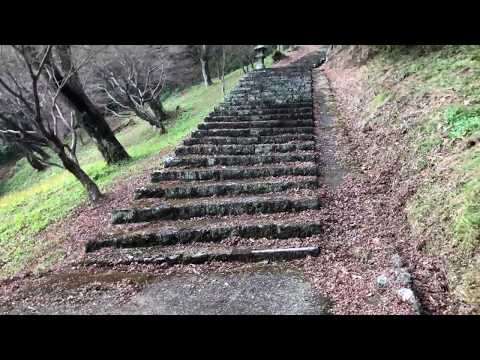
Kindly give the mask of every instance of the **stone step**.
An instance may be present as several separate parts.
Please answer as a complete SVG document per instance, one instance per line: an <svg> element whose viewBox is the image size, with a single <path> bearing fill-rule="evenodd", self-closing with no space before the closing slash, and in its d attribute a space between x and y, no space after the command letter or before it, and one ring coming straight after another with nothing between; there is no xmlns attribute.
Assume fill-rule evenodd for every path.
<svg viewBox="0 0 480 360"><path fill-rule="evenodd" d="M305 73L299 73L286 76L265 76L259 75L261 76L250 77L246 76L240 79L239 84L241 86L250 85L248 84L257 85L264 85L268 86L268 84L274 84L272 85L283 84L287 85L297 84L301 85L307 83L311 83L312 79L311 74Z"/></svg>
<svg viewBox="0 0 480 360"><path fill-rule="evenodd" d="M265 154L284 153L300 151L306 151L315 150L315 142L312 141L308 142L303 142L283 144L269 144L247 145L197 145L183 146L179 147L175 150L175 154L178 156L198 154L199 155L246 155Z"/></svg>
<svg viewBox="0 0 480 360"><path fill-rule="evenodd" d="M264 77L267 78L275 78L282 77L287 78L303 76L311 76L310 68L306 70L304 66L297 66L293 67L289 65L288 67L276 68L271 68L259 70L256 70L252 72L247 73L242 79L248 79L253 78L255 79Z"/></svg>
<svg viewBox="0 0 480 360"><path fill-rule="evenodd" d="M298 91L302 91L311 90L312 85L312 81L305 79L301 79L296 81L290 80L282 80L276 81L272 80L266 81L260 80L262 81L244 81L239 83L238 87L231 91L234 93L245 93L249 92L266 93L273 93L286 94Z"/></svg>
<svg viewBox="0 0 480 360"><path fill-rule="evenodd" d="M283 86L290 88L294 88L295 86L300 87L307 85L312 83L311 75L307 74L298 74L300 75L285 77L275 77L269 76L265 77L259 76L252 78L245 77L241 79L238 84L238 87L243 88L257 88L259 87L272 88L274 89Z"/></svg>
<svg viewBox="0 0 480 360"><path fill-rule="evenodd" d="M218 106L215 110L217 109L221 111L226 110L232 111L241 110L258 110L256 109L262 110L267 109L265 110L271 109L280 110L289 110L301 108L313 108L313 101L309 101L307 102L299 102L292 104L277 104L265 103L265 104L261 102L244 104L244 103L236 105L234 104L230 104L224 103Z"/></svg>
<svg viewBox="0 0 480 360"><path fill-rule="evenodd" d="M300 259L309 256L318 256L321 249L317 246L310 246L308 247L282 248L258 249L231 249L207 251L194 253L184 252L179 252L171 254L167 254L158 249L155 251L138 251L132 254L132 250L120 249L106 253L98 254L95 253L87 255L82 263L85 267L93 265L104 267L135 264L156 265L169 264L167 265L184 264L198 264L215 261L228 262L251 262L269 260L275 261Z"/></svg>
<svg viewBox="0 0 480 360"><path fill-rule="evenodd" d="M242 82L247 81L251 79L257 80L258 79L268 79L268 81L278 79L284 79L289 80L301 78L311 78L311 74L308 69L297 67L299 68L294 70L290 69L288 70L284 67L281 72L272 72L274 71L266 72L250 72L244 75L241 79ZM271 68L270 70L275 68Z"/></svg>
<svg viewBox="0 0 480 360"><path fill-rule="evenodd" d="M209 156L196 155L176 157L165 160L164 165L165 168L178 167L196 167L221 166L242 166L266 164L284 163L293 162L311 162L315 161L315 152L297 152L295 153L260 155L231 155Z"/></svg>
<svg viewBox="0 0 480 360"><path fill-rule="evenodd" d="M285 97L293 95L304 94L309 95L311 92L311 83L305 83L294 86L298 84L290 84L286 83L284 84L278 83L276 84L258 84L257 86L253 85L247 85L243 84L238 87L230 92L230 97L238 95L243 96L247 96L252 95L268 97L274 96Z"/></svg>
<svg viewBox="0 0 480 360"><path fill-rule="evenodd" d="M226 137L230 136L233 137L244 137L267 136L273 136L287 134L314 134L314 127L313 126L309 127L295 127L273 128L240 129L221 129L201 130L197 130L192 133L190 137L203 137L208 136L219 137L217 136Z"/></svg>
<svg viewBox="0 0 480 360"><path fill-rule="evenodd" d="M289 89L284 86L286 85L279 85L280 89L266 88L261 88L259 87L255 88L247 87L242 89L232 90L228 96L229 99L247 97L245 98L252 97L257 98L262 101L267 98L268 100L276 98L284 99L292 97L302 98L303 97L307 98L307 97L311 96L311 86L310 84L301 88L293 88Z"/></svg>
<svg viewBox="0 0 480 360"><path fill-rule="evenodd" d="M303 120L280 120L258 121L249 121L221 122L206 122L198 125L198 129L202 130L221 129L249 129L272 128L281 128L304 127L313 127L315 122L311 119L307 120Z"/></svg>
<svg viewBox="0 0 480 360"><path fill-rule="evenodd" d="M270 166L242 167L218 167L191 169L173 170L162 170L154 171L151 176L151 181L155 183L163 181L170 181L181 180L186 181L223 180L246 179L265 177L298 176L317 176L317 167L315 163L311 162L304 163L293 163Z"/></svg>
<svg viewBox="0 0 480 360"><path fill-rule="evenodd" d="M256 88L260 87L269 88L276 88L280 86L292 89L296 88L294 86L301 87L312 83L312 79L310 74L300 74L296 76L282 77L271 77L273 76L265 77L245 78L240 79L238 86L240 88Z"/></svg>
<svg viewBox="0 0 480 360"><path fill-rule="evenodd" d="M251 116L264 115L283 115L306 114L313 114L313 109L310 105L310 107L301 107L297 108L285 109L266 108L262 109L260 108L252 110L229 110L215 111L211 112L209 116L240 116L247 115L245 116L253 115Z"/></svg>
<svg viewBox="0 0 480 360"><path fill-rule="evenodd" d="M304 111L308 110L302 110L308 108L311 112L313 108L313 103L300 106L293 106L287 107L271 106L265 107L267 106L246 105L240 106L239 105L233 106L224 106L220 105L211 112L214 114L234 114L238 113L247 114L268 114L291 113L295 113Z"/></svg>
<svg viewBox="0 0 480 360"><path fill-rule="evenodd" d="M247 73L247 75L254 76L266 75L271 74L286 74L298 72L305 72L306 70L302 67L294 63L290 65L285 67L271 68L259 69L254 70L251 72Z"/></svg>
<svg viewBox="0 0 480 360"><path fill-rule="evenodd" d="M232 90L230 94L237 95L256 95L268 97L268 96L277 95L280 97L284 97L292 95L297 95L301 93L307 93L311 92L312 86L312 82L308 81L291 82L285 81L286 82L280 81L276 82L270 82L266 83L262 82L257 82L241 83L236 89Z"/></svg>
<svg viewBox="0 0 480 360"><path fill-rule="evenodd" d="M312 197L307 197L295 198L284 196L245 196L241 197L234 197L218 199L198 200L194 199L183 202L176 205L163 204L159 206L146 208L138 208L114 210L112 213L112 224L120 224L142 222L146 222L158 220L170 220L196 218L210 216L234 216L242 214L272 213L285 212L295 212L319 208L320 204L319 200L316 196Z"/></svg>
<svg viewBox="0 0 480 360"><path fill-rule="evenodd" d="M309 120L313 119L312 113L303 112L305 113L289 114L276 114L254 115L232 115L228 116L222 115L210 115L203 120L207 123L235 122L244 122L267 121L274 121Z"/></svg>
<svg viewBox="0 0 480 360"><path fill-rule="evenodd" d="M210 137L192 138L184 140L183 143L186 146L205 144L214 145L245 145L268 144L283 144L293 142L312 141L316 141L316 136L312 134L288 134L284 135L270 136L248 137Z"/></svg>
<svg viewBox="0 0 480 360"><path fill-rule="evenodd" d="M315 235L321 235L325 230L325 225L316 221L298 219L301 214L272 214L270 218L264 219L252 218L245 215L238 217L239 220L228 218L210 218L202 224L198 224L196 220L183 221L181 225L175 222L170 226L161 224L151 229L136 231L122 231L117 234L111 234L103 239L87 242L85 251L92 252L104 248L127 248L161 246L168 246L180 244L201 243L217 243L234 236L245 239L273 239L284 240L292 238L308 238Z"/></svg>
<svg viewBox="0 0 480 360"><path fill-rule="evenodd" d="M153 198L160 198L164 197L165 199L221 196L235 196L245 194L255 194L276 193L285 191L291 189L315 189L317 186L317 177L285 177L269 178L251 179L236 181L229 181L197 183L193 185L189 182L175 182L171 184L160 186L149 186L136 189L134 195L134 199Z"/></svg>
<svg viewBox="0 0 480 360"><path fill-rule="evenodd" d="M236 100L225 100L223 104L230 107L243 106L247 107L251 106L268 107L296 107L301 106L301 107L313 105L313 102L311 98L305 99L301 97L294 97L286 99L275 97L268 99L264 99L261 97L255 97L251 98L246 97Z"/></svg>

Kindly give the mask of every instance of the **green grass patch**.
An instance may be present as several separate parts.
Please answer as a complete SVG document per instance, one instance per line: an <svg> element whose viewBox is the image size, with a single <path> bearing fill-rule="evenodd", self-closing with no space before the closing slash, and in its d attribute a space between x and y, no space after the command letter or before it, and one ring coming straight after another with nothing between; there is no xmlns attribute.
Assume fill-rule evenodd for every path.
<svg viewBox="0 0 480 360"><path fill-rule="evenodd" d="M480 243L480 179L472 179L463 186L461 193L463 201L459 214L456 218L454 224L454 231L456 242L461 248L463 250L470 252L476 250Z"/></svg>
<svg viewBox="0 0 480 360"><path fill-rule="evenodd" d="M383 106L394 97L394 93L389 90L383 89L381 89L379 93L373 98L370 104L369 110L370 116L371 117ZM374 120L377 122L381 121L377 115ZM370 119L371 123L372 119Z"/></svg>
<svg viewBox="0 0 480 360"><path fill-rule="evenodd" d="M476 289L466 301L480 310L480 272L475 260L480 249L480 146L478 142L480 135L480 45L459 46L455 44L441 47L415 46L399 46L379 47L380 51L368 64L366 85L377 94L364 110L366 117L381 118L383 105L391 100L395 102L393 109L398 109L404 124L397 123L395 118L387 118L392 124L384 122L376 125L390 130L401 126L409 129L405 137L411 152L408 157L406 167L412 170L413 178L407 179L420 184L415 195L409 199L406 211L414 237L427 241L423 249L430 254L441 256L446 260L448 274L460 280L451 284L452 289L459 286L469 290ZM388 99L389 90L400 94L399 98ZM466 281L468 277L476 280L472 282Z"/></svg>
<svg viewBox="0 0 480 360"><path fill-rule="evenodd" d="M407 217L414 235L420 236L426 233L434 234L432 241L427 244L426 251L438 255L438 250L443 248L447 244L439 243L444 239L451 239L453 236L452 223L456 209L455 204L455 200L457 196L454 191L447 191L443 185L438 183L433 182L423 186L412 199L408 202L406 209Z"/></svg>
<svg viewBox="0 0 480 360"><path fill-rule="evenodd" d="M455 243L463 250L470 252L477 250L480 244L480 149L473 148L461 154L455 170L461 180L457 196L458 209L453 225Z"/></svg>
<svg viewBox="0 0 480 360"><path fill-rule="evenodd" d="M444 109L444 116L445 120L449 126L449 137L452 139L459 139L467 137L471 135L476 132L480 131L480 106L450 106Z"/></svg>
<svg viewBox="0 0 480 360"><path fill-rule="evenodd" d="M385 90L376 95L372 101L372 104L375 109L376 109L384 105L392 96L393 95L391 91Z"/></svg>
<svg viewBox="0 0 480 360"><path fill-rule="evenodd" d="M432 115L429 119L424 120L420 125L415 128L412 139L415 147L416 153L420 156L424 156L428 155L434 151L441 149L443 145L443 136L444 128L442 125L442 115L437 113Z"/></svg>
<svg viewBox="0 0 480 360"><path fill-rule="evenodd" d="M461 253L478 249L480 242L480 159L478 150L465 150L461 147L453 146L457 140L463 141L480 134L480 46L476 45L461 46L457 45L449 45L429 50L424 47L404 46L387 46L370 65L369 82L379 94L371 100L371 109L378 109L391 99L391 93L380 81L386 70L390 70L394 80L400 81L410 76L416 76L409 94L409 102L412 103L432 93L453 92L457 103L442 107L427 115L425 119L416 126L410 138L411 144L417 160L416 168L420 171L430 165L434 167L448 156L448 167L441 170L442 182L432 182L419 189L416 197L410 202L407 210L412 227L420 232L424 230L434 233L442 234Z"/></svg>
<svg viewBox="0 0 480 360"><path fill-rule="evenodd" d="M48 244L41 244L36 240L35 235L52 223L66 216L77 206L86 200L86 193L73 176L64 170L53 167L43 172L35 172L24 159L16 164L15 176L0 184L0 259L0 276L12 275L28 266ZM173 112L179 105L181 113L167 125L168 134L160 135L145 122L137 119L135 125L127 128L118 135L118 139L126 149L132 160L120 165L107 166L92 143L79 147L78 158L83 168L97 183L103 192L121 178L135 173L149 165L149 159L161 151L176 145L190 133L223 99L220 80L214 78L214 84L207 88L202 84L184 90L168 98L164 103L166 110ZM227 93L235 86L242 75L242 71L238 70L225 76ZM53 262L62 257L62 252L58 252L47 258L47 262Z"/></svg>

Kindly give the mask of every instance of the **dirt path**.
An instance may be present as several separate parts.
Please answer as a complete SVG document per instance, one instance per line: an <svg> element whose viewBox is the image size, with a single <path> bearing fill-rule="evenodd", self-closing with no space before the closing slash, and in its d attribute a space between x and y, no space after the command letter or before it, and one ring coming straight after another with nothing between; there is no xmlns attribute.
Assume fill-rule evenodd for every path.
<svg viewBox="0 0 480 360"><path fill-rule="evenodd" d="M288 57L285 58L281 60L274 64L273 65L274 68L279 67L287 66L304 57L313 53L317 52L321 49L325 47L325 45L296 45L299 46L298 50L288 53Z"/></svg>
<svg viewBox="0 0 480 360"><path fill-rule="evenodd" d="M402 163L388 153L394 149L407 152L409 150L402 147L402 134L380 127L375 131L362 127L361 115L365 105L360 102L362 96L368 89L362 80L362 72L356 67L327 64L325 72L330 82L340 116L337 134L339 143L339 153L343 163L347 164L351 170L346 183L336 196L339 202L344 202L343 209L338 216L353 227L353 234L345 228L347 237L354 235L358 239L352 239L352 250L358 246L360 251L375 254L377 272L386 271L391 279L392 273L388 274L387 265L390 260L388 255L394 251L401 255L406 266L412 277L412 286L415 290L425 313L434 314L442 314L451 313L452 300L447 291L448 283L440 259L429 256L419 250L419 239L411 234L405 209L406 202L412 191L412 183L402 182L398 175L402 168Z"/></svg>

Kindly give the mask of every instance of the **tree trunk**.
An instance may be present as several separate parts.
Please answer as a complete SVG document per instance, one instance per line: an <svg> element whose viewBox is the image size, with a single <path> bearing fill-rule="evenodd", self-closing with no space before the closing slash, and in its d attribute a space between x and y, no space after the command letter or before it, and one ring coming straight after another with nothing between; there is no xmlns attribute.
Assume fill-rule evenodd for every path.
<svg viewBox="0 0 480 360"><path fill-rule="evenodd" d="M102 197L102 193L100 191L98 187L95 183L83 170L78 164L78 163L71 159L66 154L62 152L63 153L58 153L59 158L61 159L62 163L66 170L73 174L76 178L82 185L87 192L89 197L91 201L96 202Z"/></svg>
<svg viewBox="0 0 480 360"><path fill-rule="evenodd" d="M207 87L211 85L212 85L211 75L210 75L208 59L208 50L207 45L202 45L201 51L200 62L201 60L202 73L204 80L205 86Z"/></svg>
<svg viewBox="0 0 480 360"><path fill-rule="evenodd" d="M97 147L108 164L112 164L127 160L130 158L128 154L116 138L104 117L82 90L75 89L68 83L62 88L61 93L78 112L82 114L80 124L94 141Z"/></svg>
<svg viewBox="0 0 480 360"><path fill-rule="evenodd" d="M98 109L87 96L81 84L77 74L74 74L61 89L61 94L79 114L82 114L80 124L94 141L101 154L109 165L130 159L128 154L116 138L102 113ZM71 67L71 57L70 50L68 45L59 45L57 51L62 63L62 67L65 72ZM55 80L52 85L56 87L55 82L61 84L64 77L56 65L51 63Z"/></svg>
<svg viewBox="0 0 480 360"><path fill-rule="evenodd" d="M225 47L223 44L222 49L222 71L221 75L222 89L222 93L224 97L225 95L225 74L226 58L226 54Z"/></svg>
<svg viewBox="0 0 480 360"><path fill-rule="evenodd" d="M202 69L202 73L204 80L205 86L207 87L213 84L212 83L211 77L209 71L208 61L202 59L201 61Z"/></svg>
<svg viewBox="0 0 480 360"><path fill-rule="evenodd" d="M150 102L152 103L146 103L143 107L137 106L134 107L134 113L141 119L147 121L151 125L159 129L161 134L163 134L167 132L165 127L164 122L168 115L165 112L161 103L156 103Z"/></svg>
<svg viewBox="0 0 480 360"><path fill-rule="evenodd" d="M40 156L44 161L48 161L50 157L41 147L35 144L28 144L30 145L19 143L21 144L16 144L29 163L35 170L40 171L45 171L49 166L45 164L34 155Z"/></svg>
<svg viewBox="0 0 480 360"><path fill-rule="evenodd" d="M28 162L32 167L33 168L38 171L43 171L47 169L47 166L39 161L39 160L27 153L26 158Z"/></svg>
<svg viewBox="0 0 480 360"><path fill-rule="evenodd" d="M155 115L161 122L165 121L168 117L168 116L163 107L163 105L161 101L153 101L150 105L152 110Z"/></svg>

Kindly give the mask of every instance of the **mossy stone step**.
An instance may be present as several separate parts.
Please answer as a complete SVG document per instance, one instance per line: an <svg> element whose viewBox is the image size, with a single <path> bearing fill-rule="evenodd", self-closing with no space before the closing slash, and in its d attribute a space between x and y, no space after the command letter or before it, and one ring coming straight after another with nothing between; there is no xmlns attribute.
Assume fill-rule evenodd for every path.
<svg viewBox="0 0 480 360"><path fill-rule="evenodd" d="M88 242L86 246L86 252L92 252L106 247L123 248L148 247L155 246L166 246L179 244L219 242L232 236L236 236L247 239L257 239L262 238L273 239L306 238L324 233L325 225L313 222L308 223L293 223L281 224L275 223L249 224L230 226L222 226L218 227L214 226L172 230L132 232L126 234L110 236L104 239Z"/></svg>
<svg viewBox="0 0 480 360"><path fill-rule="evenodd" d="M220 196L235 196L245 194L254 194L277 193L291 189L314 189L318 186L316 177L309 177L295 178L292 180L280 177L272 180L258 179L254 181L226 181L219 183L202 183L198 184L184 183L166 187L154 186L149 186L136 189L134 193L135 199L150 198L164 198L169 199Z"/></svg>
<svg viewBox="0 0 480 360"><path fill-rule="evenodd" d="M193 167L224 166L242 166L266 164L284 163L293 162L311 162L315 161L315 152L297 152L295 153L284 153L265 155L231 155L209 156L205 155L177 157L166 160L164 164L165 168L178 167Z"/></svg>
<svg viewBox="0 0 480 360"><path fill-rule="evenodd" d="M314 134L314 127L313 126L309 127L294 127L272 128L241 129L222 129L200 130L194 131L191 135L191 137L199 137L212 136L216 137L220 136L225 137L231 136L232 137L243 137L266 136L273 136L287 134Z"/></svg>
<svg viewBox="0 0 480 360"><path fill-rule="evenodd" d="M313 106L313 100L309 98L305 100L303 97L299 97L284 99L280 99L277 97L273 97L270 99L264 99L253 97L251 98L246 97L237 100L233 99L229 100L225 100L224 105L230 107L243 106L247 108L255 106L260 107L280 107L289 108L301 106L302 107L309 106Z"/></svg>
<svg viewBox="0 0 480 360"><path fill-rule="evenodd" d="M213 123L228 122L226 123L235 122L242 122L265 121L271 121L306 120L312 120L313 118L312 113L308 113L304 113L290 114L276 114L254 115L233 115L229 116L221 115L210 115L206 118L204 120L205 123Z"/></svg>
<svg viewBox="0 0 480 360"><path fill-rule="evenodd" d="M304 142L284 144L269 144L247 145L197 145L183 146L179 147L175 150L175 154L178 156L194 154L205 155L249 155L262 154L283 153L299 151L304 151L315 150L315 142L312 141L308 142Z"/></svg>
<svg viewBox="0 0 480 360"><path fill-rule="evenodd" d="M262 109L260 108L253 110L219 110L211 112L209 116L237 116L250 115L254 116L261 115L284 115L307 114L313 114L313 109L310 105L309 107L303 107L287 109L277 108L266 108Z"/></svg>
<svg viewBox="0 0 480 360"><path fill-rule="evenodd" d="M283 144L293 142L315 141L316 136L312 134L284 134L286 135L269 136L247 137L211 137L191 138L183 141L184 146L188 146L204 144L211 145L245 145L268 144Z"/></svg>
<svg viewBox="0 0 480 360"><path fill-rule="evenodd" d="M87 255L82 264L85 266L95 265L104 267L109 266L128 265L132 264L159 265L166 264L170 265L181 264L198 264L215 261L228 262L238 261L241 262L251 262L268 260L277 261L283 261L304 258L308 256L318 256L321 249L317 246L311 246L309 247L287 248L255 249L240 249L209 251L194 253L179 252L172 254L156 253L158 254L148 254L138 253L134 255L121 253L117 250L114 255L96 254Z"/></svg>
<svg viewBox="0 0 480 360"><path fill-rule="evenodd" d="M272 104L271 102L239 103L241 104L228 103L224 103L218 106L215 110L219 110L221 111L225 109L229 111L242 110L267 110L271 109L280 110L278 109L286 110L290 110L300 108L313 108L313 101L307 101L305 102L300 102L285 104L280 103Z"/></svg>
<svg viewBox="0 0 480 360"><path fill-rule="evenodd" d="M177 170L173 169L153 171L151 175L151 181L155 183L163 181L173 181L177 180L192 181L217 180L246 179L266 177L297 176L317 176L317 167L315 163L306 163L299 166L295 164L290 165L286 164L279 166L251 167L231 167L221 168L185 169Z"/></svg>
<svg viewBox="0 0 480 360"><path fill-rule="evenodd" d="M303 119L301 120L279 120L257 121L252 121L220 122L206 122L198 125L198 129L202 130L219 129L247 129L270 128L280 128L303 127L313 127L315 122L311 119Z"/></svg>
<svg viewBox="0 0 480 360"><path fill-rule="evenodd" d="M307 197L296 199L277 197L246 197L244 198L229 198L231 199L215 202L194 202L178 205L162 205L155 207L114 210L112 213L112 224L122 224L129 223L146 222L158 220L171 220L196 218L210 216L231 216L243 214L290 212L295 212L314 209L318 209L320 205L318 197Z"/></svg>

